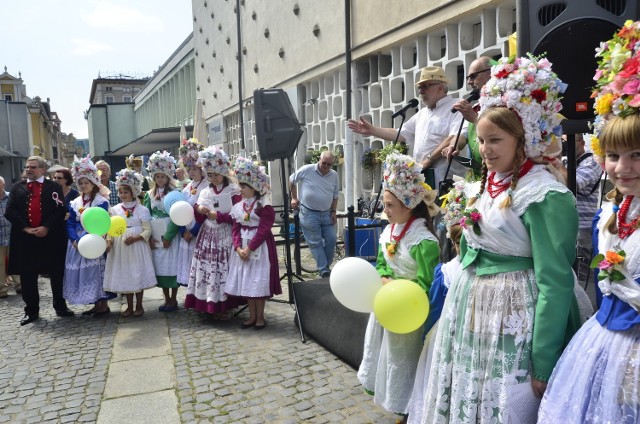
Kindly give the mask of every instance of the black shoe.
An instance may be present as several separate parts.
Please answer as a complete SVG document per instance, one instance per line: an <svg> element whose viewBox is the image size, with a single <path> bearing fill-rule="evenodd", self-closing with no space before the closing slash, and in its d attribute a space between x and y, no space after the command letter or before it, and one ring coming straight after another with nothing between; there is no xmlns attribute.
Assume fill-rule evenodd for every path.
<svg viewBox="0 0 640 424"><path fill-rule="evenodd" d="M321 278L329 278L331 273L329 270L324 270L326 271L323 271L320 275Z"/></svg>
<svg viewBox="0 0 640 424"><path fill-rule="evenodd" d="M34 314L30 315L29 314L25 314L23 318L21 319L20 324L22 326L26 325L30 323L34 322L39 319L39 315L38 314Z"/></svg>
<svg viewBox="0 0 640 424"><path fill-rule="evenodd" d="M71 310L67 308L63 309L56 310L56 315L60 317L71 317L75 316L75 313Z"/></svg>

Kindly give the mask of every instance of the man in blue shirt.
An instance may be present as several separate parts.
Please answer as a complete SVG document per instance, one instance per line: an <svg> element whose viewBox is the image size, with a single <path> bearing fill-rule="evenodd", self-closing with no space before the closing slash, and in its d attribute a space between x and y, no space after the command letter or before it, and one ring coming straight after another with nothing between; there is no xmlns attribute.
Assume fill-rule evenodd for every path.
<svg viewBox="0 0 640 424"><path fill-rule="evenodd" d="M290 176L291 205L292 209L299 209L300 224L305 238L317 265L319 275L323 278L329 277L330 271L329 267L333 260L337 238L336 229L336 212L339 190L338 174L332 168L335 158L333 153L329 151L324 151L317 164L309 164L303 166ZM301 196L298 200L297 183L301 185Z"/></svg>

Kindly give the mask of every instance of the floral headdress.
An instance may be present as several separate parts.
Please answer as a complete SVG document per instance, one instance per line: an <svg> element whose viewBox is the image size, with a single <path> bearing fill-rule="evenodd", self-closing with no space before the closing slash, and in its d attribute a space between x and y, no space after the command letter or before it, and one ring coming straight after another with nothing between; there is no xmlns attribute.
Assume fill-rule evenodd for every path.
<svg viewBox="0 0 640 424"><path fill-rule="evenodd" d="M397 197L407 208L412 209L419 205L420 202L425 202L428 207L430 216L434 216L439 213L439 209L435 202L437 194L425 181L421 166L414 161L410 156L404 155L397 153L392 153L387 156L384 164L383 183L383 189L389 191Z"/></svg>
<svg viewBox="0 0 640 424"><path fill-rule="evenodd" d="M127 186L131 188L132 192L134 198L136 198L141 194L142 188L142 182L144 177L140 174L130 169L125 168L119 171L116 175L116 184L118 187L123 186Z"/></svg>
<svg viewBox="0 0 640 424"><path fill-rule="evenodd" d="M101 183L100 178L101 173L96 166L91 160L90 156L87 156L81 159L74 155L74 160L71 166L71 172L74 179L76 182L82 178L86 178L99 188L100 194L106 197L110 194L110 190Z"/></svg>
<svg viewBox="0 0 640 424"><path fill-rule="evenodd" d="M239 183L247 184L257 191L263 196L269 193L270 187L269 182L269 178L265 171L264 167L259 165L258 163L243 157L237 157L235 161L234 168L235 177L236 177Z"/></svg>
<svg viewBox="0 0 640 424"><path fill-rule="evenodd" d="M199 153L204 149L204 145L195 138L192 138L188 140L182 140L181 144L178 151L181 161L184 166L189 167L196 166L198 161Z"/></svg>
<svg viewBox="0 0 640 424"><path fill-rule="evenodd" d="M225 176L229 176L231 164L227 154L223 150L216 146L211 146L200 152L198 156L197 165L201 166L206 173L213 172Z"/></svg>
<svg viewBox="0 0 640 424"><path fill-rule="evenodd" d="M638 112L640 104L640 21L635 22L628 20L612 39L601 43L595 55L598 60L598 67L593 79L597 82L591 97L595 99L594 107L596 115L593 125L594 135L591 139L592 149L596 158L602 161L605 155L598 141L603 128L608 120L615 116L624 117Z"/></svg>
<svg viewBox="0 0 640 424"><path fill-rule="evenodd" d="M169 152L165 151L157 151L150 156L148 164L147 169L152 179L153 179L156 173L162 173L166 175L171 179L173 177L176 167L175 163L175 159L171 156Z"/></svg>
<svg viewBox="0 0 640 424"><path fill-rule="evenodd" d="M514 111L521 121L525 132L525 153L528 158L536 158L542 156L550 146L558 146L562 131L560 124L563 118L559 113L562 108L560 94L565 91L566 86L551 69L551 63L545 58L538 58L530 54L528 57L517 57L502 58L492 67L490 80L483 86L479 103L481 107L481 113L491 107L505 107Z"/></svg>
<svg viewBox="0 0 640 424"><path fill-rule="evenodd" d="M472 219L477 216L471 216L473 211L467 211L467 204L468 200L476 196L480 188L480 181L469 181L462 179L458 179L452 188L447 194L443 196L442 211L444 214L443 218L439 225L447 229L447 237L450 237L450 230L453 225L463 225L467 218Z"/></svg>

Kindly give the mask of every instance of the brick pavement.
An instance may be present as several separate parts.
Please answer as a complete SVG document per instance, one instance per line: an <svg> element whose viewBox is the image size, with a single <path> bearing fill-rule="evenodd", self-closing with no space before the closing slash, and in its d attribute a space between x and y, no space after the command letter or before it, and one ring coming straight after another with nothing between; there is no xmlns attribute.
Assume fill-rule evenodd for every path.
<svg viewBox="0 0 640 424"><path fill-rule="evenodd" d="M360 387L355 371L311 340L301 344L292 307L285 303L268 302L266 309L267 328L261 331L240 328L240 322L247 316L245 312L228 322L214 322L200 314L182 309L173 314L160 313L150 308L152 301L145 301L147 312L142 319L168 326L169 357L173 357L175 371L174 386L180 422L185 423L302 423L342 422L347 423L393 423L397 417L376 406ZM110 398L143 402L145 398L132 397L136 393L124 393L130 397L116 398L105 391L115 372L122 363L114 362L114 339L136 318L120 318L116 315L121 299L111 301L112 315L99 318L90 317L58 318L53 312L47 280L40 280L41 318L37 323L23 327L18 326L23 306L21 299L13 295L0 301L2 316L0 323L0 423L66 422L96 422L100 413L100 422L109 422L105 410ZM136 349L135 338L129 338L127 348ZM73 307L78 313L85 308Z"/></svg>

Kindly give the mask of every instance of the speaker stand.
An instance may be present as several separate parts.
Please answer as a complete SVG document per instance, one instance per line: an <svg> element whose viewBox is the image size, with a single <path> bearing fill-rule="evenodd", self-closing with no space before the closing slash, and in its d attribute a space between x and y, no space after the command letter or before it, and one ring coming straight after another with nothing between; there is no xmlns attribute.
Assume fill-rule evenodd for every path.
<svg viewBox="0 0 640 424"><path fill-rule="evenodd" d="M304 281L301 277L293 273L292 266L291 244L290 237L289 202L287 178L285 174L286 169L284 157L280 157L280 169L282 190L283 202L284 240L286 258L285 262L286 272L280 279L280 281L287 279L287 285L289 296L288 300L271 299L275 302L287 303L294 306L295 314L299 330L302 343L307 343L303 331L303 326L299 312L296 296L293 286L293 280Z"/></svg>

